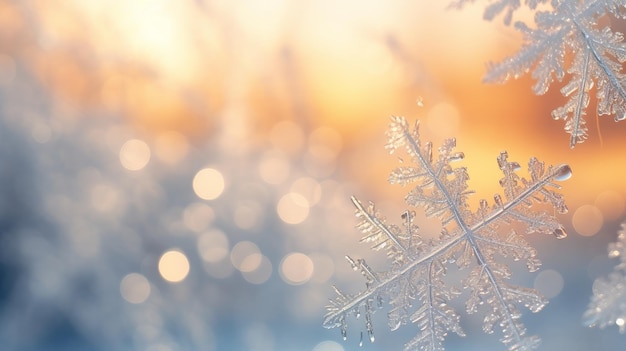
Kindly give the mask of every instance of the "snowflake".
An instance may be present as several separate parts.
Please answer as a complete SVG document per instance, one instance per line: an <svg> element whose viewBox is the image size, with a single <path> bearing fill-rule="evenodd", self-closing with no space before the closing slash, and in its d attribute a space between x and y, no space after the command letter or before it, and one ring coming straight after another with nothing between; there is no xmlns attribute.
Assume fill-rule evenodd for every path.
<svg viewBox="0 0 626 351"><path fill-rule="evenodd" d="M536 12L534 29L522 22L516 22L513 26L524 34L524 45L516 54L497 64L491 63L484 81L502 83L532 71L532 77L537 81L532 90L538 95L546 93L556 77L560 83L568 74L569 80L559 91L568 99L564 105L553 110L552 117L557 120L565 120L565 131L571 135L570 142L571 148L587 139L587 129L584 117L589 104L591 91L595 87L598 115L612 115L617 122L626 118L626 77L622 71L622 66L626 59L626 50L623 34L612 30L610 26L601 26L599 21L610 17L626 19L625 0L592 0L580 1L552 0L552 10ZM519 1L502 1L496 3L510 6L506 18L510 21L511 12L516 8L511 3L519 5ZM529 7L534 9L538 2L528 1Z"/></svg>
<svg viewBox="0 0 626 351"><path fill-rule="evenodd" d="M477 312L481 304L489 307L484 319L483 330L491 334L497 324L503 333L501 340L509 350L533 350L541 342L537 336L527 336L525 327L521 322L520 305L538 313L548 302L535 290L510 284L511 271L507 264L497 261L501 256L525 261L529 271L537 271L540 265L536 250L511 226L524 227L526 233L554 234L559 239L567 235L554 216L546 212L532 211L531 207L535 202L550 203L560 214L568 211L561 196L553 190L560 187L553 182L568 179L572 173L568 165L547 168L535 158L531 158L529 164L530 180L522 178L515 173L521 168L518 163L508 161L508 153L502 152L497 160L504 177L500 181L505 196L495 195L493 206L489 206L486 200L481 200L478 209L472 213L466 201L471 192L467 188L468 173L464 167L453 168L452 162L463 159L465 154L455 151L455 139L447 139L439 149L437 159L433 160L432 143L420 144L418 123L411 129L403 117L393 117L388 134L389 140L387 147L392 153L404 146L414 165L399 167L390 174L389 183L415 186L405 198L408 205L424 209L426 215L440 219L443 228L437 239L426 240L419 234L413 211L403 213L401 226L387 224L372 203L365 207L357 198L352 198L359 221L357 227L363 234L362 242L371 243L373 250L385 250L391 263L389 271L377 272L362 259L347 258L353 269L362 273L366 280L366 288L355 295L347 294L335 287L337 296L330 301L323 325L328 328L339 327L345 340L347 333L347 316L353 313L357 318L364 313L366 331L370 340L374 340L372 314L387 301L391 306L388 316L389 326L393 331L410 322L417 324L418 334L405 345L405 350L444 350L443 342L449 331L464 337L459 313L448 302L462 293L460 288L443 282L449 265L453 263L461 270L471 267L460 287L469 292L465 304L468 314Z"/></svg>
<svg viewBox="0 0 626 351"><path fill-rule="evenodd" d="M606 278L597 278L593 285L593 295L587 310L584 315L584 323L589 326L603 328L610 325L618 325L620 333L626 332L626 222L624 222L618 236L618 241L609 245L608 250L609 258L620 258L620 263L615 267L613 272Z"/></svg>

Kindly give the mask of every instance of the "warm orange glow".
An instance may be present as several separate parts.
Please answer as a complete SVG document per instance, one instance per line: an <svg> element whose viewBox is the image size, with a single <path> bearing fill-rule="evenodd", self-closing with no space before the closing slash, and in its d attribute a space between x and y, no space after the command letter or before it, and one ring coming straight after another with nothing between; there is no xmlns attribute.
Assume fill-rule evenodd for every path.
<svg viewBox="0 0 626 351"><path fill-rule="evenodd" d="M604 191L599 194L596 198L595 203L596 207L598 207L602 213L604 218L608 220L616 220L620 219L623 214L625 207L625 200L623 196L619 193L615 191Z"/></svg>
<svg viewBox="0 0 626 351"><path fill-rule="evenodd" d="M500 17L489 23L482 18L484 7L469 5L458 11L434 2L396 3L380 1L341 1L290 2L283 0L238 3L228 2L207 4L191 1L145 0L113 3L99 0L86 2L58 1L53 4L41 0L33 2L29 18L18 5L0 4L0 35L7 48L0 56L0 86L13 82L19 62L24 62L50 91L64 102L58 118L71 118L75 109L96 107L129 119L132 125L147 133L143 137L150 150L120 153L120 158L136 157L132 165L122 163L128 169L143 169L153 158L172 167L189 155L196 141L220 139L227 148L246 150L257 145L266 145L256 170L263 181L271 185L289 186L297 166L292 159L301 159L308 176L321 179L341 173L383 195L395 198L396 190L389 191L383 180L396 161L376 149L384 143L382 134L389 115L406 115L410 120L421 119L423 137L436 143L447 137L456 137L470 175L470 187L478 193L473 203L501 191L495 159L501 150L508 150L512 158L523 164L533 155L549 164L570 163L575 174L565 187L577 190L565 195L571 208L594 202L607 221L617 219L624 213L624 200L617 198L626 191L622 178L626 165L622 151L626 123L615 123L608 117L588 113L589 141L570 151L561 121L552 121L549 112L563 102L558 83L542 98L531 94L532 79L529 75L503 85L482 84L486 62L500 60L518 50L522 38L519 32L502 24ZM240 204L232 214L238 228L254 228L258 223L255 204ZM43 144L55 138L54 122L48 125L33 124L32 139ZM517 10L514 20L529 20L532 11ZM303 194L311 207L316 200L303 190L292 190ZM378 165L363 172L363 164L375 159Z"/></svg>
<svg viewBox="0 0 626 351"><path fill-rule="evenodd" d="M173 79L180 80L189 80L200 67L200 60L194 56L194 39L188 35L195 29L197 13L190 2L172 2L161 0L120 2L93 1L65 4L65 8L58 9L58 3L53 7L45 8L45 15L43 19L59 38L78 36L88 34L97 45L96 49L102 54L112 54L124 56L140 62L144 62L156 68L162 73ZM70 14L82 18L80 25L67 19Z"/></svg>
<svg viewBox="0 0 626 351"><path fill-rule="evenodd" d="M445 102L441 102L433 106L428 110L425 123L428 130L433 136L435 139L433 142L444 140L458 134L460 123L460 116L458 110L454 105Z"/></svg>
<svg viewBox="0 0 626 351"><path fill-rule="evenodd" d="M189 149L189 144L184 135L178 132L169 130L162 133L157 136L155 142L155 152L157 157L168 164L176 164L187 156Z"/></svg>

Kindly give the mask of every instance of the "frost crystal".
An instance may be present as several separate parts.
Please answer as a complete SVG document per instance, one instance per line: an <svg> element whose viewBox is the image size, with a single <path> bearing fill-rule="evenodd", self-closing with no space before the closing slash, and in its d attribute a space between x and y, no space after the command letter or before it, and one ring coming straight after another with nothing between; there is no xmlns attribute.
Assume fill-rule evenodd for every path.
<svg viewBox="0 0 626 351"><path fill-rule="evenodd" d="M608 250L609 257L614 258L619 258L620 262L609 276L605 278L597 278L593 285L593 295L587 310L584 315L584 323L589 326L603 328L610 325L615 325L619 327L620 334L626 332L626 222L624 222L618 236L618 241L609 245Z"/></svg>
<svg viewBox="0 0 626 351"><path fill-rule="evenodd" d="M352 296L335 287L337 296L330 300L323 325L328 328L340 327L344 339L347 335L347 318L351 313L358 317L364 315L366 332L372 342L374 338L372 314L387 301L390 305L388 323L391 331L411 322L417 325L417 335L405 345L405 350L444 350L443 341L450 331L464 337L459 312L449 305L449 301L462 293L458 286L449 286L443 279L450 264L470 271L459 286L469 292L465 302L467 313L476 313L481 305L487 306L482 329L487 333L492 333L496 327L503 333L501 340L509 350L532 350L538 347L540 340L535 336L527 336L519 308L523 306L534 312L540 311L548 302L535 290L507 283L511 275L509 267L497 259L504 257L525 261L529 271L536 271L540 265L536 250L512 227L523 229L525 233L545 233L561 238L567 235L554 216L546 212L535 212L530 209L535 202L550 203L559 213L565 213L567 209L561 196L553 190L560 187L553 182L568 179L571 173L569 165L545 168L544 164L533 158L529 162L530 179L521 178L515 172L521 168L518 163L509 161L505 151L497 158L498 165L504 175L500 181L505 196L496 195L492 207L483 199L475 212L471 211L466 201L471 192L467 188L468 173L464 167L453 168L452 162L464 158L463 153L455 151L455 139L447 139L439 149L434 160L432 143L422 144L419 137L418 123L411 129L403 117L393 117L388 133L389 141L386 147L392 152L405 148L414 166L397 168L390 174L389 183L414 186L405 199L408 205L423 209L427 215L441 220L443 228L436 240L425 240L419 234L414 212L408 211L403 214L401 226L387 224L373 204L363 205L359 200L352 198L359 221L358 228L363 234L361 241L370 244L374 250L385 250L392 266L388 271L377 272L362 259L347 258L354 270L360 271L366 280L366 289Z"/></svg>
<svg viewBox="0 0 626 351"><path fill-rule="evenodd" d="M560 82L567 76L569 81L559 90L567 99L566 105L556 108L552 113L552 118L564 120L566 133L571 134L570 147L587 139L587 129L584 118L594 86L597 100L597 114L602 115L613 115L616 122L626 118L626 77L622 71L622 66L626 59L626 47L622 33L613 31L610 26L602 26L600 22L611 18L626 19L625 0L553 0L551 11L538 11L535 15L535 23L533 27L521 22L516 22L514 27L524 34L524 45L516 54L497 64L491 64L485 78L485 82L504 82L512 77L517 78L526 73L532 71L532 76L536 81L533 91L539 95L546 93L555 78ZM495 4L506 4L511 9L518 8L512 4L519 6L519 1L507 1L501 0ZM533 8L538 1L529 1L529 7ZM509 22L511 10L507 15Z"/></svg>

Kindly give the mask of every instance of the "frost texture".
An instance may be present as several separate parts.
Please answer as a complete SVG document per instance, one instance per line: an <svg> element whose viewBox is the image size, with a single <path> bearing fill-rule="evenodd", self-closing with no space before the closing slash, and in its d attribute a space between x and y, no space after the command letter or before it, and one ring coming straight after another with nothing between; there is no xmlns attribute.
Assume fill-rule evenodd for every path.
<svg viewBox="0 0 626 351"><path fill-rule="evenodd" d="M389 177L389 183L414 186L405 199L408 205L424 209L427 215L440 218L443 228L437 240L423 240L419 233L414 212L408 211L403 214L401 226L388 224L371 203L365 207L358 199L352 198L359 221L358 228L363 234L361 241L370 244L374 250L385 250L392 266L388 271L376 272L364 260L346 257L355 271L360 271L366 280L365 289L353 296L335 288L337 296L330 300L323 325L328 328L340 327L344 340L347 336L347 320L349 315L364 316L367 335L374 341L372 314L389 302L388 323L392 331L410 322L417 326L417 335L405 345L405 350L444 350L444 339L448 333L465 334L460 324L460 313L449 305L449 301L461 293L462 288L469 292L465 302L467 313L476 313L483 304L486 311L482 328L487 334L499 329L502 333L501 340L509 350L535 350L541 342L537 336L527 336L525 327L520 320L520 307L524 306L534 312L540 311L548 302L535 290L507 283L512 273L508 266L497 259L504 257L525 261L529 271L536 271L541 266L536 251L513 226L527 233L541 233L554 235L560 239L567 235L554 216L546 212L532 211L531 206L538 202L550 203L559 213L565 213L567 209L561 196L553 190L559 187L553 182L569 178L571 171L568 165L544 168L544 164L533 158L529 162L530 179L520 178L515 172L521 168L518 163L508 161L507 152L502 152L496 161L504 175L500 181L505 196L496 195L492 206L482 199L478 211L472 212L465 201L472 192L467 189L468 173L464 167L453 168L452 162L464 158L463 153L455 151L455 139L447 139L440 148L434 160L432 143L422 144L419 138L418 123L411 129L403 117L393 117L388 134L389 140L387 147L392 153L405 148L413 164L395 169ZM470 271L457 288L443 281L449 266L454 263L461 269Z"/></svg>
<svg viewBox="0 0 626 351"><path fill-rule="evenodd" d="M533 90L538 96L546 93L555 79L561 82L567 77L567 81L560 91L568 99L564 105L553 110L552 115L554 119L565 121L565 131L571 135L570 146L573 147L587 139L587 129L584 118L594 87L597 100L597 114L602 115L613 115L616 122L626 118L626 77L622 71L622 66L626 59L626 46L624 42L623 34L612 30L610 26L602 26L599 20L609 20L610 16L622 20L626 18L625 0L552 0L550 11L536 11L534 27L521 22L515 22L514 27L524 34L524 46L514 55L497 64L491 64L484 81L501 83L529 72L536 81ZM505 20L510 22L512 12L519 7L519 1L511 0L501 0L491 4L486 13L492 8L494 15L508 8ZM542 1L527 1L527 5L532 8Z"/></svg>
<svg viewBox="0 0 626 351"><path fill-rule="evenodd" d="M596 279L593 285L593 295L587 310L584 315L584 323L589 326L603 328L612 325L618 326L620 333L626 332L626 221L618 234L618 241L609 245L608 250L609 257L614 258L619 258L620 262L609 276Z"/></svg>

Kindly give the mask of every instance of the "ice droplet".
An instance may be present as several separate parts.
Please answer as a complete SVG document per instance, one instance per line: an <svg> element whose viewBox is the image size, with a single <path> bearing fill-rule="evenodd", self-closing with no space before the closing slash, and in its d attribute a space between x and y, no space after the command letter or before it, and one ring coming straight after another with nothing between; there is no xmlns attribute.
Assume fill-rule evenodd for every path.
<svg viewBox="0 0 626 351"><path fill-rule="evenodd" d="M363 332L360 333L359 347L362 347L363 345Z"/></svg>
<svg viewBox="0 0 626 351"><path fill-rule="evenodd" d="M511 167L513 171L519 171L521 168L520 164L517 162L511 162Z"/></svg>
<svg viewBox="0 0 626 351"><path fill-rule="evenodd" d="M554 180L560 181L564 181L568 179L572 176L572 171L569 165L565 164L559 166L556 173L554 177Z"/></svg>
<svg viewBox="0 0 626 351"><path fill-rule="evenodd" d="M423 98L420 96L419 96L416 101L417 106L420 107L424 107Z"/></svg>
<svg viewBox="0 0 626 351"><path fill-rule="evenodd" d="M567 234L564 227L563 226L559 226L559 228L558 228L553 232L554 236L558 239L562 239L568 236L567 235Z"/></svg>

